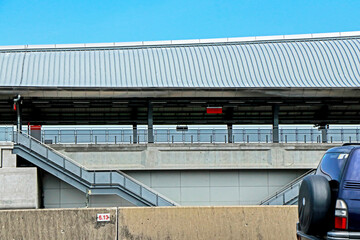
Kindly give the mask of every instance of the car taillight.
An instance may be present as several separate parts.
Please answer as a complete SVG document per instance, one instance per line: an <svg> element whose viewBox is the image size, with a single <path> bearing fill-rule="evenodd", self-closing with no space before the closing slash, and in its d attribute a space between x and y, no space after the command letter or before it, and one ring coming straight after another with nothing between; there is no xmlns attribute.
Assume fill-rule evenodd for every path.
<svg viewBox="0 0 360 240"><path fill-rule="evenodd" d="M347 207L346 203L342 200L338 199L336 202L335 211L335 229L339 229L343 230L347 229L347 218L348 216Z"/></svg>

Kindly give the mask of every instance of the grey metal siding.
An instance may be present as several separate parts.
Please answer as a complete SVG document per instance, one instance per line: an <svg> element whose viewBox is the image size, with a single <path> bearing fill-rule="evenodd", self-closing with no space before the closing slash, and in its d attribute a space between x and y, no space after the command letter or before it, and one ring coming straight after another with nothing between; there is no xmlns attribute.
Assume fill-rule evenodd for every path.
<svg viewBox="0 0 360 240"><path fill-rule="evenodd" d="M261 88L294 87L360 87L360 42L358 38L345 39L329 39L309 41L288 41L261 43L243 43L200 45L149 47L133 48L93 49L51 50L31 51L27 50L21 51L3 50L0 54L0 86L7 87L78 87L89 88L93 87L124 88L147 88L151 87L170 88L242 88L257 87Z"/></svg>

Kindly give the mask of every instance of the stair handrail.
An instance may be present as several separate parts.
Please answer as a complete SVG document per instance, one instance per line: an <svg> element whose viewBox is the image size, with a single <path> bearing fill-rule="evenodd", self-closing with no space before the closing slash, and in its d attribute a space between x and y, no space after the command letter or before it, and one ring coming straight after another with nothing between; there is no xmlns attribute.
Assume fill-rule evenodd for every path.
<svg viewBox="0 0 360 240"><path fill-rule="evenodd" d="M316 169L312 169L308 171L295 179L286 185L284 186L279 190L267 197L258 204L259 205L264 205L264 203L266 203L270 201L270 200L279 196L285 192L289 189L292 189L294 185L298 184L299 182L303 180L303 178L307 176L307 175L311 175L315 173Z"/></svg>
<svg viewBox="0 0 360 240"><path fill-rule="evenodd" d="M60 152L43 143L37 139L30 135L19 131L14 131L14 135L15 133L17 137L16 141L17 141L16 143L14 138L13 141L13 142L17 144L19 144L18 142L18 138L17 134L20 134L24 136L29 138L29 139L33 140L38 143L42 146L66 159L68 161L82 168L87 171L92 171L83 165L77 162Z"/></svg>
<svg viewBox="0 0 360 240"><path fill-rule="evenodd" d="M18 136L17 134L20 134L24 136L30 138L28 139L33 140L49 150L59 155L68 161L88 172L100 172L109 171L116 172L126 178L134 182L140 186L142 188L146 189L155 194L157 199L160 197L170 203L174 205L179 205L174 201L169 199L165 196L161 194L156 191L156 193L149 187L130 176L124 173L119 170L92 170L73 160L67 156L58 151L43 143L37 139L30 135L23 133L19 131L13 131L14 135L13 136L13 141L15 144L19 144ZM15 136L16 133L16 141L15 140L14 136Z"/></svg>

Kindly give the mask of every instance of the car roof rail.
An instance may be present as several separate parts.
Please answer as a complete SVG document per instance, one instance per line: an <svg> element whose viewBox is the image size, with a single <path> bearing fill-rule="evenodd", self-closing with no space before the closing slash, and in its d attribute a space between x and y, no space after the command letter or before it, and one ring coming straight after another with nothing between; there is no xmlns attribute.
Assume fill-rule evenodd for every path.
<svg viewBox="0 0 360 240"><path fill-rule="evenodd" d="M347 146L356 145L360 145L360 143L345 143L341 146Z"/></svg>

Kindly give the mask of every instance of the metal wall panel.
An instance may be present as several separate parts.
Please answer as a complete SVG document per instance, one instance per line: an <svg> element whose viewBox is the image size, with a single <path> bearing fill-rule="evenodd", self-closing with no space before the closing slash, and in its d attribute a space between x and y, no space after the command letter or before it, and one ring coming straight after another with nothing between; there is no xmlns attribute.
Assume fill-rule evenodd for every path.
<svg viewBox="0 0 360 240"><path fill-rule="evenodd" d="M94 49L60 49L31 51L27 50L18 51L8 50L0 52L0 86L7 87L77 87L90 88L94 87L105 88L151 88L155 87L166 88L210 88L289 87L358 87L360 83L360 41L356 38L335 39L242 43L222 43L206 45L193 44L181 46L146 46L134 48Z"/></svg>

